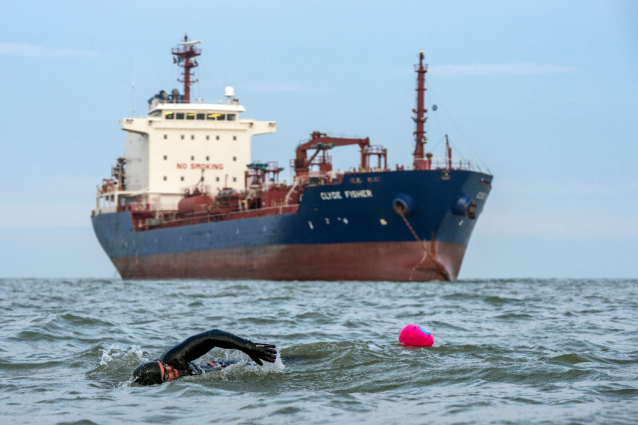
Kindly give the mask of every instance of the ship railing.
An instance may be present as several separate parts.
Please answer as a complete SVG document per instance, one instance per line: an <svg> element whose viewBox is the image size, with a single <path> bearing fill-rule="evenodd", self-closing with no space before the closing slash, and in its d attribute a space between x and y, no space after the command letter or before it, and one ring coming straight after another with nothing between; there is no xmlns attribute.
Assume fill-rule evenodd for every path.
<svg viewBox="0 0 638 425"><path fill-rule="evenodd" d="M125 205L118 205L117 210L119 212L127 211L136 212L141 212L148 211L146 212L169 211L176 211L177 209L174 205L170 205L158 203L132 202Z"/></svg>
<svg viewBox="0 0 638 425"><path fill-rule="evenodd" d="M391 169L389 168L377 167L371 166L366 168L360 167L353 167L344 171L338 171L339 174L355 173L374 172L382 172L391 171Z"/></svg>
<svg viewBox="0 0 638 425"><path fill-rule="evenodd" d="M196 184L198 185L185 186L180 188L180 192L183 196L187 196L193 193L196 188L200 193L201 194L211 194L211 187L210 185L206 185Z"/></svg>
<svg viewBox="0 0 638 425"><path fill-rule="evenodd" d="M394 171L390 168L368 167L369 168L353 167L344 171L318 172L319 171L311 172L298 176L293 174L291 179L299 184L321 185L338 183L345 175L352 174L376 172L383 172ZM476 171L478 170L471 160L462 158L455 159L441 158L429 158L421 160L423 167L421 170L453 170ZM397 166L395 170L413 170L412 166Z"/></svg>
<svg viewBox="0 0 638 425"><path fill-rule="evenodd" d="M461 170L470 171L474 170L474 166L470 159L458 159L436 158L423 159L423 163L427 169L434 170Z"/></svg>
<svg viewBox="0 0 638 425"><path fill-rule="evenodd" d="M212 214L206 211L190 214L183 218L174 218L169 219L146 216L136 220L134 225L137 230L148 230L152 228L174 227L234 220L245 218L251 218L287 214L295 213L300 205L296 204L294 205L285 205L249 210L242 210L238 211Z"/></svg>
<svg viewBox="0 0 638 425"><path fill-rule="evenodd" d="M96 192L98 197L106 194L115 193L119 196L123 196L142 193L143 192L137 191L129 191L123 190L116 184L110 183L106 183L101 185L96 186L97 191Z"/></svg>
<svg viewBox="0 0 638 425"><path fill-rule="evenodd" d="M186 103L183 95L176 94L175 95L164 93L160 94L157 94L148 100L149 110L154 108L160 104L179 104Z"/></svg>

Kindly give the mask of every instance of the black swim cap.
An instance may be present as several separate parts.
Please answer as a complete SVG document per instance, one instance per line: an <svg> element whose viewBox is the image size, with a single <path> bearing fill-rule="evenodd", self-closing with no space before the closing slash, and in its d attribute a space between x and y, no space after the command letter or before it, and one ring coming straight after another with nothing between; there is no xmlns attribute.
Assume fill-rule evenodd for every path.
<svg viewBox="0 0 638 425"><path fill-rule="evenodd" d="M153 361L144 363L137 367L133 372L133 383L140 385L149 385L162 384L162 375L160 367L158 361Z"/></svg>

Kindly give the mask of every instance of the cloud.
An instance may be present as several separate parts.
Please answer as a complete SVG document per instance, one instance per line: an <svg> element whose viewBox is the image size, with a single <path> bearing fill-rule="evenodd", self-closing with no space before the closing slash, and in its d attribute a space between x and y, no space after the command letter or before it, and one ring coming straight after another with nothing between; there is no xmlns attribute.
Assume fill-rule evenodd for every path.
<svg viewBox="0 0 638 425"><path fill-rule="evenodd" d="M247 86L248 90L256 91L273 92L295 92L299 93L320 92L325 90L313 87L305 86L282 84L265 84L263 85L251 85Z"/></svg>
<svg viewBox="0 0 638 425"><path fill-rule="evenodd" d="M36 57L59 58L82 57L91 57L99 54L97 51L62 48L53 48L21 43L0 43L0 54L18 56Z"/></svg>
<svg viewBox="0 0 638 425"><path fill-rule="evenodd" d="M540 74L562 73L573 72L575 68L553 65L529 64L472 64L470 65L433 65L428 68L429 73L433 75L460 75L483 74L504 74L517 75Z"/></svg>

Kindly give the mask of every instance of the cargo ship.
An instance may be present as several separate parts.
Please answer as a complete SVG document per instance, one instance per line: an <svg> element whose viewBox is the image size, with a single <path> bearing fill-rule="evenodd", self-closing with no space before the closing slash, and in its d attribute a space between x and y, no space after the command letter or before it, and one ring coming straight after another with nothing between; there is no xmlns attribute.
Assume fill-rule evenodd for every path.
<svg viewBox="0 0 638 425"><path fill-rule="evenodd" d="M296 146L289 183L279 178L284 169L274 162L251 159L251 136L276 132L276 121L259 121L239 116L246 111L230 86L224 90L225 100L210 104L190 96L201 41L184 40L171 51L175 64L183 69L183 90L161 91L149 99L148 115L141 118L124 118L119 122L126 135L124 155L115 162L110 176L97 186L96 205L90 216L97 239L123 279L233 279L345 281L411 281L452 280L457 279L469 240L489 194L493 176L479 171L470 160L454 158L446 135L445 158L437 159L425 149L427 141L425 126L428 112L424 105L426 67L422 50L415 71L417 75L413 164L388 168L386 148L371 144L369 138L341 138L314 130L307 141ZM360 148L360 164L348 171L334 171L331 154L336 148L355 145Z"/></svg>

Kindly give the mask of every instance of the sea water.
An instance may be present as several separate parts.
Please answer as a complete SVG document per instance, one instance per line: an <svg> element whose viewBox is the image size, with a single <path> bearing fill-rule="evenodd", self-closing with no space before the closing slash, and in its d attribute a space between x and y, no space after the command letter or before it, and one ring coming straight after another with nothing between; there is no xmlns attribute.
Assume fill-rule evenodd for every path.
<svg viewBox="0 0 638 425"><path fill-rule="evenodd" d="M368 424L457 423L561 423L601 424L638 422L638 280L536 280L530 279L413 283L362 282L165 281L16 279L0 279L0 423L66 424L193 423L364 423ZM216 327L259 342L276 344L281 355L275 364L258 367L239 351L214 349L204 359L229 358L240 361L226 370L150 387L130 386L130 373L139 363L157 358L165 349L194 334ZM434 347L411 349L398 345L398 332L407 324L418 324L435 334Z"/></svg>

